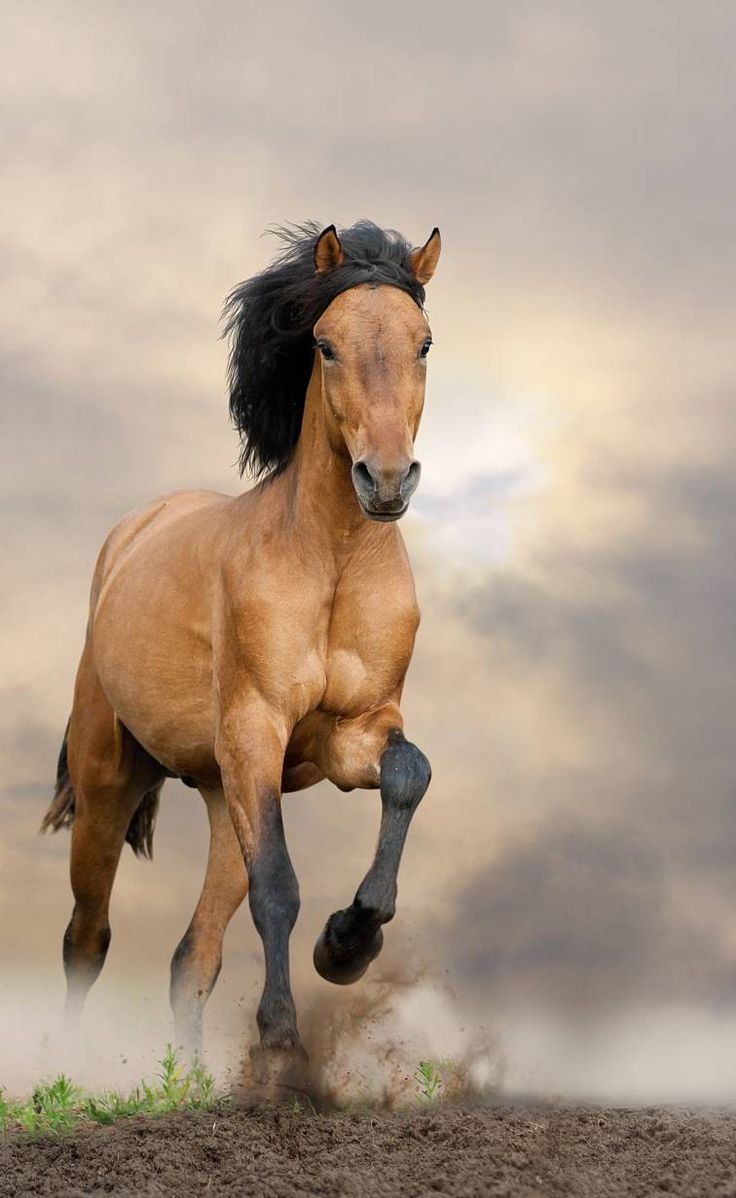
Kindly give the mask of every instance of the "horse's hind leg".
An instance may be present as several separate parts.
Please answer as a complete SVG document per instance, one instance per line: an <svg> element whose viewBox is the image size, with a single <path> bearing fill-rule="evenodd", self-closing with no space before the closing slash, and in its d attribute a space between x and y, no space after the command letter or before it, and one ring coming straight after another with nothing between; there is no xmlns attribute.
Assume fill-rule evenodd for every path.
<svg viewBox="0 0 736 1198"><path fill-rule="evenodd" d="M127 836L137 851L146 851L164 772L120 725L100 686L93 667L86 654L80 666L68 734L68 756L69 778L73 794L73 818L70 872L75 907L64 937L63 954L67 985L66 1013L74 1018L81 1010L86 994L102 969L110 942L109 901L120 855Z"/></svg>
<svg viewBox="0 0 736 1198"><path fill-rule="evenodd" d="M245 898L248 888L248 880L240 847L223 791L201 789L206 803L210 827L210 844L206 874L201 895L189 926L174 954L171 965L171 1001L175 1022L176 1043L191 1055L201 1052L203 1008L220 972L224 933L232 917Z"/></svg>

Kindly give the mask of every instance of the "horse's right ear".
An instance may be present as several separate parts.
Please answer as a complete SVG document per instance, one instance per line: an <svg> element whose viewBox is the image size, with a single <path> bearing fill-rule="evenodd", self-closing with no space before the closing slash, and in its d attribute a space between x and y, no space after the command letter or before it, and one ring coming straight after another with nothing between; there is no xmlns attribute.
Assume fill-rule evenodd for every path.
<svg viewBox="0 0 736 1198"><path fill-rule="evenodd" d="M342 265L345 259L344 253L334 224L324 229L316 240L314 251L314 265L318 274L323 275Z"/></svg>

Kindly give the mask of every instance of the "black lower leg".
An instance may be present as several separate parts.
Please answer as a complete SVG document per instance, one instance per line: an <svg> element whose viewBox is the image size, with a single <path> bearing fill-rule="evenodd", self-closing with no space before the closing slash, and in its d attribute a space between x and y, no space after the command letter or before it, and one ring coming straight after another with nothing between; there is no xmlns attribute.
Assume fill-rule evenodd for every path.
<svg viewBox="0 0 736 1198"><path fill-rule="evenodd" d="M380 951L383 941L382 925L390 921L395 913L398 870L410 822L429 784L431 771L427 758L415 745L405 740L400 731L390 733L387 746L381 758L380 781L382 812L378 844L373 863L358 890L351 906L332 915L315 947L314 961L317 971L328 980L341 984L348 984L359 979Z"/></svg>
<svg viewBox="0 0 736 1198"><path fill-rule="evenodd" d="M111 939L110 927L106 920L101 926L98 921L86 918L83 908L76 904L63 938L63 962L67 982L66 1013L71 1016L79 1015L88 991L99 975L105 962Z"/></svg>
<svg viewBox="0 0 736 1198"><path fill-rule="evenodd" d="M262 1048L286 1050L302 1049L297 1029L295 1004L291 993L289 967L289 937L296 921L300 903L298 883L289 856L285 840L279 796L269 796L264 806L258 846L246 864L250 880L249 901L254 923L263 943L265 963L265 985L257 1013L257 1020Z"/></svg>

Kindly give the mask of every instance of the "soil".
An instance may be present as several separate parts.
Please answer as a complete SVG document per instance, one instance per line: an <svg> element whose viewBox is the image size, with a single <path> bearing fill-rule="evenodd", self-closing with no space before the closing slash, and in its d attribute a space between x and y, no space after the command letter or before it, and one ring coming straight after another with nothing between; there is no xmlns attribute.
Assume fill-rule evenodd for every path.
<svg viewBox="0 0 736 1198"><path fill-rule="evenodd" d="M438 1195L523 1197L545 1195L575 1196L674 1195L700 1196L736 1195L736 1113L663 1108L635 1110L534 1105L468 1109L445 1107L399 1114L308 1114L273 1108L124 1120L109 1128L90 1128L64 1139L31 1141L14 1135L0 1141L0 1196L31 1195L230 1195L286 1198L295 1195L353 1198Z"/></svg>

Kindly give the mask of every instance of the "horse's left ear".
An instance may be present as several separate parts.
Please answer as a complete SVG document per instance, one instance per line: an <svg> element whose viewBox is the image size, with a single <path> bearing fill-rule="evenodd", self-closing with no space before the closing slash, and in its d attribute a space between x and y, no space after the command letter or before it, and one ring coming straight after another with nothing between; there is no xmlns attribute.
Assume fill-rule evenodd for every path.
<svg viewBox="0 0 736 1198"><path fill-rule="evenodd" d="M314 262L317 273L321 275L328 273L344 263L344 252L334 224L324 229L317 239L314 249Z"/></svg>
<svg viewBox="0 0 736 1198"><path fill-rule="evenodd" d="M411 251L410 262L412 272L419 283L423 285L429 282L433 276L439 259L441 248L441 241L439 229L435 227L424 245Z"/></svg>

